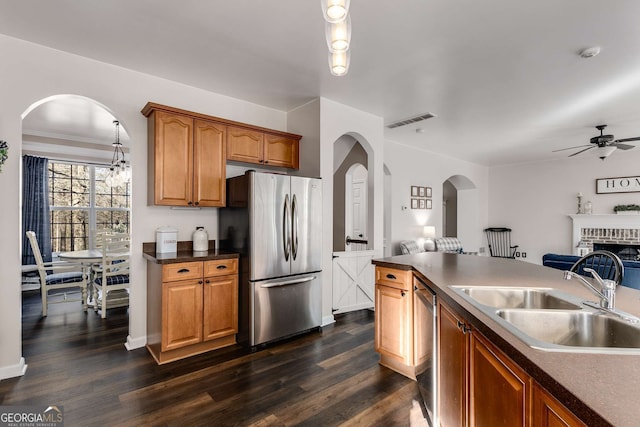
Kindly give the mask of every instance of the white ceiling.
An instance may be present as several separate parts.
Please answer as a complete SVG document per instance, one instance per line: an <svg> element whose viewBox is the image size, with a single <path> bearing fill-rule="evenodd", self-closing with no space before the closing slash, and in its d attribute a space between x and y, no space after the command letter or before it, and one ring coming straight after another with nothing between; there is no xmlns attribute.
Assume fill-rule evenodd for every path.
<svg viewBox="0 0 640 427"><path fill-rule="evenodd" d="M286 111L320 96L384 117L386 123L428 112L438 115L435 119L385 132L386 139L486 165L564 158L570 152L552 153L556 149L587 144L597 124L609 123L608 132L622 139L640 135L640 0L534 0L526 1L498 0L351 0L352 37L350 70L346 77L330 76L320 0L283 0L276 2L249 0L219 1L118 0L100 1L0 0L0 33ZM598 45L603 51L592 59L581 59L578 54L584 48Z"/></svg>

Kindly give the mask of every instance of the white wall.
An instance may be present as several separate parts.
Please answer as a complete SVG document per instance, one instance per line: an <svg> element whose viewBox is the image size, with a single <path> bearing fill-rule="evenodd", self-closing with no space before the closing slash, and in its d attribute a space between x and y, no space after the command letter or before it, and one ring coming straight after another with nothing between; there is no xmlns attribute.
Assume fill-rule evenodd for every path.
<svg viewBox="0 0 640 427"><path fill-rule="evenodd" d="M399 254L397 243L402 240L414 240L422 238L422 226L427 225L436 226L436 236L442 236L442 211L443 183L453 175L464 175L476 186L475 190L458 191L458 199L459 218L461 209L466 209L465 214L470 221L458 221L458 235L466 251L477 251L481 246L485 246L482 231L486 226L488 215L487 199L488 193L488 168L478 165L407 146L397 142L386 140L384 161L391 174L392 185L391 206L385 208L391 212L392 232L392 254ZM411 185L432 187L433 208L429 210L416 210L410 208L410 189Z"/></svg>
<svg viewBox="0 0 640 427"><path fill-rule="evenodd" d="M217 212L214 208L196 211L172 210L166 207L147 206L147 134L146 119L139 111L150 101L259 126L286 131L286 113L140 73L0 35L0 48L5 66L0 67L0 91L2 98L0 105L0 139L7 140L10 146L9 158L0 175L0 199L5 207L0 212L0 223L4 224L0 250L0 379L21 374L24 370L21 345L20 243L23 236L20 217L21 116L33 103L50 96L60 94L73 94L89 97L109 108L131 137L132 144L130 151L133 175L132 186L132 277L129 348L145 345L146 335L146 263L141 254L143 242L155 241L155 228L164 225L178 226L180 240L189 240L196 225L206 226L211 238L217 239Z"/></svg>
<svg viewBox="0 0 640 427"><path fill-rule="evenodd" d="M323 322L327 323L328 319L332 319L332 256L333 244L330 236L333 229L333 197L332 193L333 183L334 157L334 142L344 135L350 135L359 141L368 153L368 169L370 182L373 182L373 188L369 190L370 203L372 207L372 225L373 233L369 237L373 239L373 249L382 257L383 249L383 154L384 150L383 129L383 119L379 117L324 98L320 98L320 169L323 182L323 227L325 239L323 245Z"/></svg>
<svg viewBox="0 0 640 427"><path fill-rule="evenodd" d="M549 252L565 254L573 253L572 242L572 223L568 215L577 213L577 193L581 192L584 196L583 202L592 201L594 214L612 214L614 206L620 204L640 204L640 197L639 193L613 194L595 194L595 179L602 178L632 176L640 175L640 147L628 152L618 151L603 161L587 153L579 156L552 161L496 167L489 169L489 217L491 226L507 226L513 229L511 242L520 246L519 250L527 253L526 261L541 264L542 255Z"/></svg>

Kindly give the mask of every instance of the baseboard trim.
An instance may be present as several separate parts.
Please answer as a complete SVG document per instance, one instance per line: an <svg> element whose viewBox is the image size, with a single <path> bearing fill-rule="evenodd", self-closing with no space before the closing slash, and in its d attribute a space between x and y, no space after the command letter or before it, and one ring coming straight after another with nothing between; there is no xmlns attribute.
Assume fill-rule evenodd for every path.
<svg viewBox="0 0 640 427"><path fill-rule="evenodd" d="M18 364L2 367L0 367L0 380L21 376L25 375L27 368L24 357L21 357Z"/></svg>
<svg viewBox="0 0 640 427"><path fill-rule="evenodd" d="M324 327L331 324L335 323L335 319L332 313L331 315L325 316L323 316L322 321L321 327Z"/></svg>
<svg viewBox="0 0 640 427"><path fill-rule="evenodd" d="M126 343L124 344L127 350L130 351L136 349L145 347L146 343L146 338L144 335L143 337L133 338L129 335L128 334Z"/></svg>

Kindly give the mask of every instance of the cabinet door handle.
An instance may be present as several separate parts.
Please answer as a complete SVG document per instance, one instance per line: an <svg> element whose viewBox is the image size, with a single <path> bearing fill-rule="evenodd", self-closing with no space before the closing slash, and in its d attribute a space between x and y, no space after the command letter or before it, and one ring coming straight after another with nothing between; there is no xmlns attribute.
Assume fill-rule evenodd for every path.
<svg viewBox="0 0 640 427"><path fill-rule="evenodd" d="M208 284L210 283L210 280L206 279L208 280L205 280L205 283Z"/></svg>
<svg viewBox="0 0 640 427"><path fill-rule="evenodd" d="M216 268L219 270L225 269L228 267L225 265L218 265Z"/></svg>
<svg viewBox="0 0 640 427"><path fill-rule="evenodd" d="M264 160L265 165L266 164L270 162L268 160Z"/></svg>
<svg viewBox="0 0 640 427"><path fill-rule="evenodd" d="M406 294L406 293L403 289L403 291L401 291L401 295L403 298Z"/></svg>
<svg viewBox="0 0 640 427"><path fill-rule="evenodd" d="M199 283L197 284L203 284L203 281L201 280L197 282Z"/></svg>
<svg viewBox="0 0 640 427"><path fill-rule="evenodd" d="M388 274L385 276L389 279L393 280L397 280L396 276L392 274Z"/></svg>
<svg viewBox="0 0 640 427"><path fill-rule="evenodd" d="M457 325L458 329L460 329L464 334L465 330L465 325L463 321L457 320Z"/></svg>
<svg viewBox="0 0 640 427"><path fill-rule="evenodd" d="M193 203L194 202L190 201L189 200L188 205L192 205Z"/></svg>
<svg viewBox="0 0 640 427"><path fill-rule="evenodd" d="M198 206L199 204L199 202L195 202L195 206Z"/></svg>
<svg viewBox="0 0 640 427"><path fill-rule="evenodd" d="M186 273L190 272L190 270L186 268L181 268L183 269L178 270L178 273Z"/></svg>

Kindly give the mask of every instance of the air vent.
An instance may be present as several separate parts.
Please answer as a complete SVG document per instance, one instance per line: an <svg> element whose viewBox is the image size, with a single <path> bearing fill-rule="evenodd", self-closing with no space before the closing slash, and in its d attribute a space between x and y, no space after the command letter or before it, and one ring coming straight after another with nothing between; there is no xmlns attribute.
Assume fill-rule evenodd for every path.
<svg viewBox="0 0 640 427"><path fill-rule="evenodd" d="M403 126L422 121L428 119L436 117L436 115L431 113L426 113L406 119L394 122L385 126L390 129L391 129Z"/></svg>

